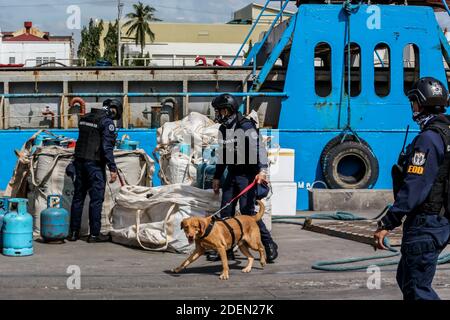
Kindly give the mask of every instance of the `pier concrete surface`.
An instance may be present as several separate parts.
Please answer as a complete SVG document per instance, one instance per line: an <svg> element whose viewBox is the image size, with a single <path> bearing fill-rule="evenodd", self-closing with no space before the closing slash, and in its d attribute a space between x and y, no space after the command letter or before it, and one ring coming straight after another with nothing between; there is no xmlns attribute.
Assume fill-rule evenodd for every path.
<svg viewBox="0 0 450 320"><path fill-rule="evenodd" d="M230 262L230 281L220 281L221 262L209 262L203 257L178 275L172 274L168 271L179 265L186 256L172 253L147 252L110 243L98 244L89 244L84 241L54 245L35 242L35 254L29 257L15 258L0 256L0 299L114 299L189 300L194 299L223 300L276 300L280 299L297 300L398 300L403 298L395 280L396 266L382 267L380 289L368 289L367 283L371 275L366 270L351 272L324 272L312 270L311 266L315 261L340 259L355 256L365 256L384 253L372 249L369 245L332 237L303 230L297 225L274 224L273 235L279 246L280 255L275 264L267 265L263 270L255 260L255 267L249 275L241 272L246 262L242 254L238 253L237 260ZM438 269L434 282L434 287L442 299L450 299L450 265L442 265ZM80 273L80 289L68 289L68 285L73 288L77 285L71 277L76 273L70 266L78 266Z"/></svg>

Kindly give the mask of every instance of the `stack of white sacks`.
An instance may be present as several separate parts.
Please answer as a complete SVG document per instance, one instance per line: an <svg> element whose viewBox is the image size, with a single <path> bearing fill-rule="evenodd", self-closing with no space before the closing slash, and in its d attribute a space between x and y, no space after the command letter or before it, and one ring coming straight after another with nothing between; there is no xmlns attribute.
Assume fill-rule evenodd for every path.
<svg viewBox="0 0 450 320"><path fill-rule="evenodd" d="M271 202L271 212L273 216L292 216L296 215L297 191L297 185L294 180L295 156L295 150L291 149L281 149L269 149L269 178L271 185L273 194L270 200Z"/></svg>

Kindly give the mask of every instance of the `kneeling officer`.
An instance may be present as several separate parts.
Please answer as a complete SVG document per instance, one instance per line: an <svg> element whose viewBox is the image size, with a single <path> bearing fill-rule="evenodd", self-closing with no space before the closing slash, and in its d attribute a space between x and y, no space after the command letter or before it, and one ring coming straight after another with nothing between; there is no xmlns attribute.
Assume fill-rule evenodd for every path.
<svg viewBox="0 0 450 320"><path fill-rule="evenodd" d="M109 241L109 237L100 234L101 226L101 216L106 183L106 166L108 166L110 173L110 183L114 183L117 179L118 175L113 153L116 140L116 128L113 121L121 119L123 111L122 103L116 99L109 99L104 101L102 109L94 109L89 113L81 117L79 121L79 137L76 144L74 166L74 194L71 209L71 216L70 231L68 241L77 241L80 237L80 233L83 209L86 196L88 191L90 196L89 213L89 218L90 234L88 240L91 243Z"/></svg>
<svg viewBox="0 0 450 320"><path fill-rule="evenodd" d="M450 122L444 113L448 104L448 93L443 83L433 78L423 78L414 84L413 89L408 94L412 108L414 121L418 123L421 129L420 133L407 148L406 153L400 156L398 165L393 168L395 202L387 214L379 223L379 228L375 235L375 240L379 249L385 249L384 240L390 230L402 225L402 219L406 216L403 226L403 235L401 251L402 255L397 272L397 281L405 300L438 300L438 296L431 286L436 270L439 255L446 246L450 235L450 229L448 217L449 202L450 140Z"/></svg>

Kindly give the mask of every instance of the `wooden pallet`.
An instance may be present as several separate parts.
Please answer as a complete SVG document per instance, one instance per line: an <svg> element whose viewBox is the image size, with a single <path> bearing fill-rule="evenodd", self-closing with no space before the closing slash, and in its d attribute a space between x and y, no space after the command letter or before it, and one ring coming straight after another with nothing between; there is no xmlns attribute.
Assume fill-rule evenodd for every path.
<svg viewBox="0 0 450 320"><path fill-rule="evenodd" d="M307 219L305 222L304 229L310 231L359 242L373 246L374 242L373 235L377 228L377 221L372 220L354 221L342 221L324 222L320 220ZM400 227L389 233L389 237L391 246L400 246L402 238L402 228Z"/></svg>

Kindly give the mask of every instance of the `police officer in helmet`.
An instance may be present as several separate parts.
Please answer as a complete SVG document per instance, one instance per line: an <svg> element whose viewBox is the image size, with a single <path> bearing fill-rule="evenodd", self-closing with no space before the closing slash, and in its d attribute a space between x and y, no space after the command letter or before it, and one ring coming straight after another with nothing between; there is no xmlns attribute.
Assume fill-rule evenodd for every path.
<svg viewBox="0 0 450 320"><path fill-rule="evenodd" d="M89 212L89 218L90 234L88 240L91 243L109 241L109 237L100 234L101 226L101 216L106 183L106 165L109 169L110 173L110 183L114 183L118 177L117 167L114 158L113 152L117 136L114 121L122 119L123 108L122 103L116 99L108 99L104 101L102 109L94 109L89 113L81 117L79 121L79 136L76 144L73 174L68 169L68 173L74 180L74 194L71 209L71 216L70 231L68 241L77 241L80 237L80 232L83 208L86 196L88 192L90 197Z"/></svg>
<svg viewBox="0 0 450 320"><path fill-rule="evenodd" d="M238 111L239 103L232 94L222 94L213 100L212 105L216 113L216 122L220 123L219 144L223 147L219 149L219 158L213 182L213 189L218 195L222 177L226 169L229 170L223 185L222 208L255 180L259 183L256 188L252 188L238 200L241 214L250 215L255 215L255 201L265 196L257 193L265 193L266 175L268 164L266 151L262 145L255 122L245 117ZM278 246L273 240L263 221L258 222L261 233L261 240L266 249L267 261L272 264L278 255ZM221 218L228 218L235 215L236 202L231 206L227 207L221 214ZM211 261L216 261L220 259L215 252L209 254L207 258ZM227 254L230 259L235 259L231 249Z"/></svg>
<svg viewBox="0 0 450 320"><path fill-rule="evenodd" d="M386 249L384 240L390 231L403 224L403 237L401 251L402 255L397 272L397 281L405 300L438 300L438 296L431 286L436 269L438 257L446 246L450 236L450 231L448 210L449 202L450 135L450 121L444 114L448 105L448 92L443 83L434 78L426 77L417 81L408 95L411 104L414 120L420 127L421 131L400 157L398 165L393 168L395 202L386 215L379 223L378 229L374 236L377 248Z"/></svg>

